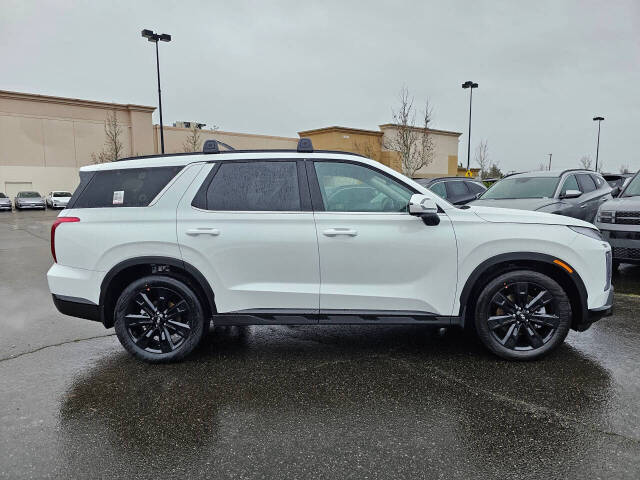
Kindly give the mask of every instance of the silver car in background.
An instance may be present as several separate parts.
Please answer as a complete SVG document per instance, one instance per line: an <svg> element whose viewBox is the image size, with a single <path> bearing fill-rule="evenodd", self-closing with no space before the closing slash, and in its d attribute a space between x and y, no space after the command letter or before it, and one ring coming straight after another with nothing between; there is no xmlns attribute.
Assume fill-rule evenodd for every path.
<svg viewBox="0 0 640 480"><path fill-rule="evenodd" d="M601 231L603 238L609 242L612 248L614 267L622 263L640 264L640 171L625 186L618 197L605 202L600 206L596 220L596 225Z"/></svg>
<svg viewBox="0 0 640 480"><path fill-rule="evenodd" d="M69 191L51 191L45 198L47 206L51 208L66 208L67 205L72 195Z"/></svg>
<svg viewBox="0 0 640 480"><path fill-rule="evenodd" d="M0 210L7 210L11 211L12 207L10 199L4 193L0 192Z"/></svg>
<svg viewBox="0 0 640 480"><path fill-rule="evenodd" d="M20 191L14 199L14 205L17 210L24 209L41 209L45 210L46 206L44 198L37 192L33 191Z"/></svg>

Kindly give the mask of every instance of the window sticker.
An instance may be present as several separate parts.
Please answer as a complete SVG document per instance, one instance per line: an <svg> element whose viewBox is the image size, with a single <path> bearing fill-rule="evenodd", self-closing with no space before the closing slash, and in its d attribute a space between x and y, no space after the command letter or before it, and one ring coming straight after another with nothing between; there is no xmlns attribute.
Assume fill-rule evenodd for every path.
<svg viewBox="0 0 640 480"><path fill-rule="evenodd" d="M113 194L113 205L120 205L124 203L124 191L114 191Z"/></svg>

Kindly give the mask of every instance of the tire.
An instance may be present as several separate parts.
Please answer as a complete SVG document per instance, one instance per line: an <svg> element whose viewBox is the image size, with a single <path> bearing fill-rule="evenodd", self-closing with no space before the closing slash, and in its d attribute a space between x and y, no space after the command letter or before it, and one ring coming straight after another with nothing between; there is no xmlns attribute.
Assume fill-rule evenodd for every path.
<svg viewBox="0 0 640 480"><path fill-rule="evenodd" d="M490 282L482 291L476 304L475 313L475 325L478 337L485 347L498 356L511 360L531 360L540 358L553 350L561 344L567 336L571 323L571 305L566 293L556 281L545 275L534 271L522 270L503 274Z"/></svg>
<svg viewBox="0 0 640 480"><path fill-rule="evenodd" d="M181 281L171 277L160 275L150 275L135 281L125 288L117 301L114 313L116 335L124 348L135 357L150 363L167 363L182 360L196 348L208 331L208 324L201 302L191 288Z"/></svg>

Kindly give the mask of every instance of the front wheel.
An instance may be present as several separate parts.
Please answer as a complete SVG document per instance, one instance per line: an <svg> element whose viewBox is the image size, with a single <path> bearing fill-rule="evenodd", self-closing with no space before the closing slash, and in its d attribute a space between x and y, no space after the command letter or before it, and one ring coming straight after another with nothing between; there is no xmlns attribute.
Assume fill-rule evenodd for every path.
<svg viewBox="0 0 640 480"><path fill-rule="evenodd" d="M181 360L195 349L207 332L208 323L199 299L190 287L175 278L159 275L153 275L139 279L128 286L119 297L115 309L115 331L122 345L134 356L150 363L164 363Z"/></svg>
<svg viewBox="0 0 640 480"><path fill-rule="evenodd" d="M487 348L500 357L513 360L530 360L538 358L548 353L562 343L568 334L571 322L571 305L565 292L555 280L541 273L523 270L506 273L491 281L482 291L477 302L475 312L475 322L476 330L481 341Z"/></svg>

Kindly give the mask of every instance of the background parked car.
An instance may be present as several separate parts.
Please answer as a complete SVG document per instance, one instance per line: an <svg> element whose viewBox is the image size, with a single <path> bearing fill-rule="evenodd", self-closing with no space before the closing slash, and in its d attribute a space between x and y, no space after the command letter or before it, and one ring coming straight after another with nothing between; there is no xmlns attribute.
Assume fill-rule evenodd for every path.
<svg viewBox="0 0 640 480"><path fill-rule="evenodd" d="M612 189L611 193L614 198L619 195L628 180L635 175L632 173L625 173L611 174L604 173L602 176Z"/></svg>
<svg viewBox="0 0 640 480"><path fill-rule="evenodd" d="M627 263L640 264L640 172L638 172L622 191L618 197L602 204L599 210L596 223L604 238L611 244L613 255L614 266L616 267L621 263Z"/></svg>
<svg viewBox="0 0 640 480"><path fill-rule="evenodd" d="M12 207L10 199L4 193L0 192L0 210L12 210Z"/></svg>
<svg viewBox="0 0 640 480"><path fill-rule="evenodd" d="M37 192L33 191L20 191L14 199L14 204L16 209L23 209L27 208L34 209L46 209L45 199Z"/></svg>
<svg viewBox="0 0 640 480"><path fill-rule="evenodd" d="M504 178L492 186L479 199L470 203L477 205L540 211L573 217L593 223L601 203L612 198L611 193L612 189L600 174L592 171L576 169L560 171L540 171L525 173L513 174Z"/></svg>
<svg viewBox="0 0 640 480"><path fill-rule="evenodd" d="M463 177L443 177L430 179L418 178L413 180L427 188L448 201L453 204L460 205L465 204L477 198L477 195L486 191L487 189L481 182Z"/></svg>
<svg viewBox="0 0 640 480"><path fill-rule="evenodd" d="M51 208L65 208L67 205L72 195L70 192L64 191L51 191L45 198L47 206Z"/></svg>

